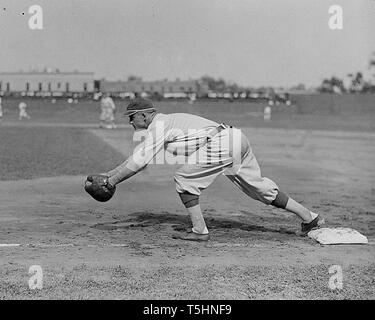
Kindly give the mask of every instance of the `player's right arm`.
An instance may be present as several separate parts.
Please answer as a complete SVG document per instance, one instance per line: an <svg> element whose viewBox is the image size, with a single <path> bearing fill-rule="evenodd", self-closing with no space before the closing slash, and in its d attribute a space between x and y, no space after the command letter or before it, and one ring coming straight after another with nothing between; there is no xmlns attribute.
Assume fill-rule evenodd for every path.
<svg viewBox="0 0 375 320"><path fill-rule="evenodd" d="M114 169L108 172L109 180L110 184L114 186L119 183L129 178L140 171L142 171L151 161L155 156L164 146L168 136L169 130L166 134L165 126L163 129L159 127L158 133L156 128L154 126L148 133L144 141L139 144L135 149L132 155L126 159L123 163Z"/></svg>
<svg viewBox="0 0 375 320"><path fill-rule="evenodd" d="M109 183L113 186L114 186L120 183L125 180L129 179L129 178L137 173L137 171L134 171L126 167L127 160L124 163L119 166L115 169L108 172L107 175L109 178Z"/></svg>

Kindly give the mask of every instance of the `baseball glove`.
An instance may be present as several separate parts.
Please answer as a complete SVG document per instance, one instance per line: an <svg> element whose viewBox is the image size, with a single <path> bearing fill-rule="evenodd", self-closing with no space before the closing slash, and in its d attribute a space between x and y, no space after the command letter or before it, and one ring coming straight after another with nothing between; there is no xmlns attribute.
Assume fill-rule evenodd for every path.
<svg viewBox="0 0 375 320"><path fill-rule="evenodd" d="M104 175L89 175L86 180L84 188L86 192L90 194L94 199L100 202L105 202L111 199L114 194L116 190L116 187L109 184L108 176Z"/></svg>

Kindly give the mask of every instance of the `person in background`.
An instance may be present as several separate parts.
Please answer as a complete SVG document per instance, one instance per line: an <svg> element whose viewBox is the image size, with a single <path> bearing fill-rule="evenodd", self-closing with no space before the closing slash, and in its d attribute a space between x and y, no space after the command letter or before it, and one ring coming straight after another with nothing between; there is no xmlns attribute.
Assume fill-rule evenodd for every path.
<svg viewBox="0 0 375 320"><path fill-rule="evenodd" d="M29 120L30 119L32 118L28 115L28 114L26 110L27 106L28 105L24 102L22 100L19 104L19 120L21 120L25 118Z"/></svg>
<svg viewBox="0 0 375 320"><path fill-rule="evenodd" d="M112 129L116 129L114 114L116 108L113 99L111 98L109 93L106 93L102 96L101 101L101 107L100 124L100 128Z"/></svg>
<svg viewBox="0 0 375 320"><path fill-rule="evenodd" d="M0 95L0 123L2 120L3 115L2 102L2 98Z"/></svg>

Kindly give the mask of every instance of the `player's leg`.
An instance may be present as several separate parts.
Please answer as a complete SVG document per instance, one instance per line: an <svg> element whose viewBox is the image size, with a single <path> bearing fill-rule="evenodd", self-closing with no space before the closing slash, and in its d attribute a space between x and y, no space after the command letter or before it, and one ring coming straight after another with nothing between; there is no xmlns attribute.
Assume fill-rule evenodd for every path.
<svg viewBox="0 0 375 320"><path fill-rule="evenodd" d="M242 159L241 164L232 168L227 170L225 174L229 179L245 193L252 198L268 205L272 205L278 208L284 209L295 214L302 219L302 230L307 230L324 223L324 220L320 218L317 214L311 211L281 191L274 181L265 177L262 177L260 168L256 159L252 151L249 142L246 150L241 151ZM246 137L242 136L242 139L247 139Z"/></svg>
<svg viewBox="0 0 375 320"><path fill-rule="evenodd" d="M185 207L189 214L190 220L191 218L192 226L191 231L196 234L207 235L209 234L203 215L201 209L199 202L199 195L192 194L188 192L181 192L183 193L179 193L180 198Z"/></svg>
<svg viewBox="0 0 375 320"><path fill-rule="evenodd" d="M226 173L226 176L238 187L245 193L252 198L268 205L272 205L276 207L284 209L293 213L300 217L304 222L309 223L313 218L309 210L279 190L279 187L271 180L261 176L259 171L254 171L254 164L252 164L252 170L245 166L238 172L236 174Z"/></svg>
<svg viewBox="0 0 375 320"><path fill-rule="evenodd" d="M289 196L288 195L288 200L284 209L297 215L302 219L304 223L309 223L313 220L318 216L317 214L311 211L293 199Z"/></svg>
<svg viewBox="0 0 375 320"><path fill-rule="evenodd" d="M110 124L112 129L116 129L115 119L113 110L111 108L110 117Z"/></svg>
<svg viewBox="0 0 375 320"><path fill-rule="evenodd" d="M111 112L113 112L109 109L106 110L105 119L105 128L108 129L113 129L112 124L112 117Z"/></svg>
<svg viewBox="0 0 375 320"><path fill-rule="evenodd" d="M112 129L116 129L115 120L113 115L113 113L111 117L110 124Z"/></svg>
<svg viewBox="0 0 375 320"><path fill-rule="evenodd" d="M104 109L101 110L100 119L100 128L105 128L106 112L106 110Z"/></svg>
<svg viewBox="0 0 375 320"><path fill-rule="evenodd" d="M192 232L183 237L184 240L201 240L203 241L208 240L208 235L209 233L203 216L199 202L199 198L202 191L208 187L217 177L219 175L223 173L225 169L225 165L202 168L201 166L186 165L176 171L175 175L176 189L183 204L189 214L192 224Z"/></svg>
<svg viewBox="0 0 375 320"><path fill-rule="evenodd" d="M231 158L227 155L220 154L220 157L218 157L217 147L214 142L213 144L209 144L191 155L188 159L188 163L179 168L175 174L176 189L180 197L180 198L188 212L193 226L190 233L180 238L185 240L206 241L209 233L203 216L199 202L199 197L202 191L207 188L210 184L232 164Z"/></svg>
<svg viewBox="0 0 375 320"><path fill-rule="evenodd" d="M311 211L293 199L282 192L278 191L278 193L275 199L271 204L276 207L284 209L297 215L303 220L301 224L301 230L295 233L298 235L305 236L310 231L324 224L325 220L317 214Z"/></svg>

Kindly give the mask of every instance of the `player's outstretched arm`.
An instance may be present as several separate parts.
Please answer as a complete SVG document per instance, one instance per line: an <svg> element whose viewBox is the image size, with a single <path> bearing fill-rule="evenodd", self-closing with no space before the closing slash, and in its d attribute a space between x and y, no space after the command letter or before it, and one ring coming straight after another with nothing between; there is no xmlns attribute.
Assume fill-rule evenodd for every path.
<svg viewBox="0 0 375 320"><path fill-rule="evenodd" d="M152 133L147 135L146 139L138 145L135 148L132 155L120 165L106 174L109 178L109 183L114 186L119 183L129 178L139 172L143 170L154 157L164 146L166 140L165 135L156 135L156 133ZM154 137L158 137L155 140Z"/></svg>
<svg viewBox="0 0 375 320"><path fill-rule="evenodd" d="M126 167L126 165L120 165L120 166L113 170L107 173L107 174L109 178L109 183L113 186L115 186L125 180L129 179L129 178L137 173L137 171L134 171Z"/></svg>

